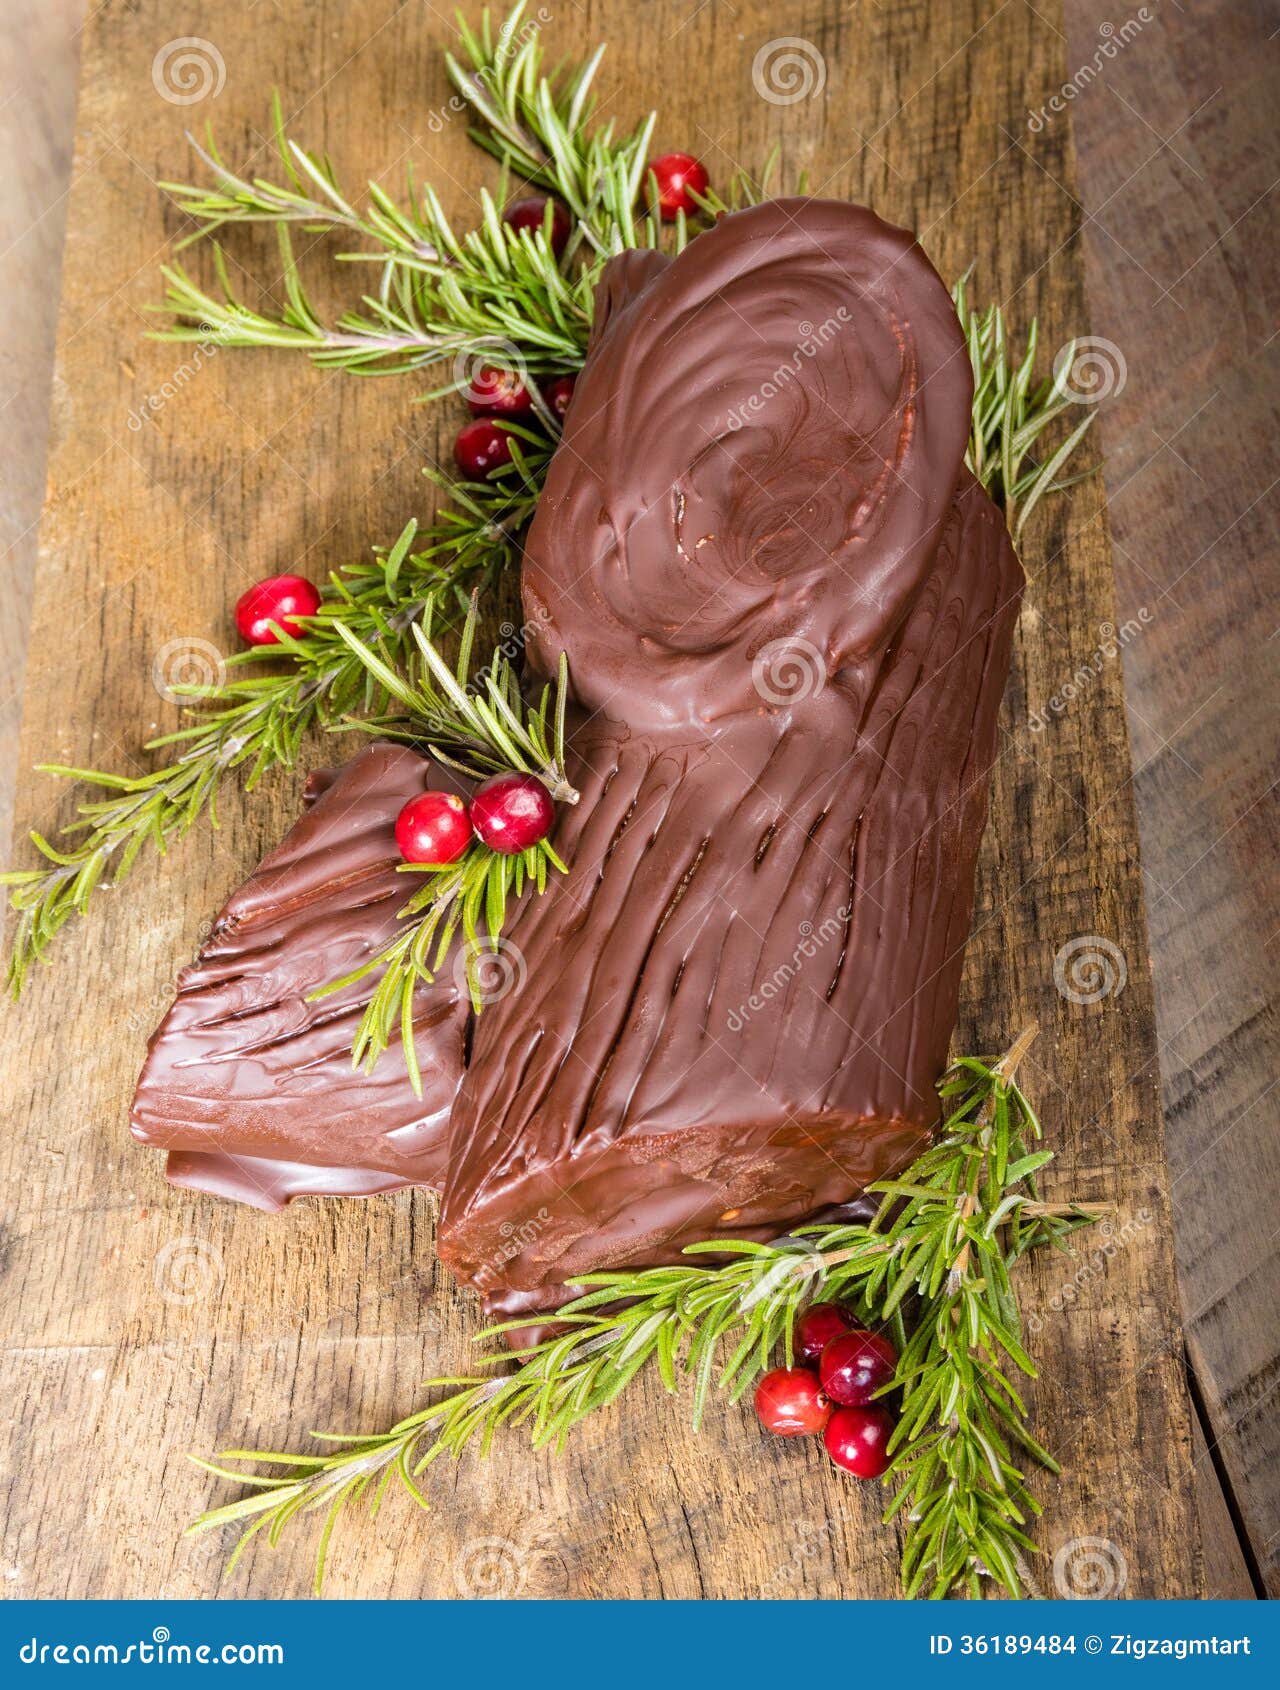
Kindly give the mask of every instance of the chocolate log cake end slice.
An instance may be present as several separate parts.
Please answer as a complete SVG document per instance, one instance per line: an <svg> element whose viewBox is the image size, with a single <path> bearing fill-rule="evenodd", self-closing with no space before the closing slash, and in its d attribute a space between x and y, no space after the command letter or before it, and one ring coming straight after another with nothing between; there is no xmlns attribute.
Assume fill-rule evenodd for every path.
<svg viewBox="0 0 1280 1690"><path fill-rule="evenodd" d="M273 1210L303 1194L358 1195L412 1185L439 1186L443 1175L449 1114L463 1072L467 1005L448 968L432 986L419 986L415 1005L423 1097L415 1098L398 1043L393 1043L371 1075L352 1070L352 1038L378 980L374 974L330 996L309 1002L313 990L350 972L390 942L415 882L399 872L393 825L402 804L429 786L467 793L457 776L404 745L376 742L339 770L311 777L307 811L226 904L196 960L178 976L176 1000L151 1039L130 1122L140 1141L167 1150L169 1180Z"/></svg>

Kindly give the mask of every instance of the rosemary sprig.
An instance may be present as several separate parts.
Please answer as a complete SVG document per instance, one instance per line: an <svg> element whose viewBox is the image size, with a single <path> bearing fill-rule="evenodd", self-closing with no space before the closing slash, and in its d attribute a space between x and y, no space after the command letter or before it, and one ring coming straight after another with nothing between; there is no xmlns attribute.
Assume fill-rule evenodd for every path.
<svg viewBox="0 0 1280 1690"><path fill-rule="evenodd" d="M658 245L661 225L651 216L637 217L636 208L657 115L652 112L629 134L616 139L613 121L593 130L594 101L590 90L606 48L602 44L579 69L565 76L545 75L536 26L522 24L526 0L519 0L495 36L487 8L477 33L458 17L462 58L446 52L445 65L451 82L475 115L469 137L501 162L503 170L548 191L564 201L576 223L564 256L570 263L579 247L589 249L598 262L629 247Z"/></svg>
<svg viewBox="0 0 1280 1690"><path fill-rule="evenodd" d="M527 455L517 452L513 464L486 483L455 486L452 501L418 540L417 524L411 520L389 552L336 572L304 635L226 658L226 678L216 685L171 687L200 707L189 725L147 743L145 750L174 748L172 761L144 775L130 776L57 764L40 765L43 771L106 790L111 796L78 805L78 818L62 829L55 844L37 831L30 835L44 865L0 874L16 918L8 965L9 989L18 996L33 962L46 960L56 937L73 915L86 915L98 887L119 884L145 846L164 852L204 814L217 826L217 793L228 770L246 770L250 790L272 766L293 764L308 729L344 725L355 714L379 714L388 700L344 636L377 641L389 662L406 663L414 647L409 630L430 610L440 631L464 620L471 593L492 586L512 563L517 535L533 510L550 451L547 446Z"/></svg>
<svg viewBox="0 0 1280 1690"><path fill-rule="evenodd" d="M363 729L429 743L435 758L474 778L505 770L522 771L541 780L555 801L576 804L580 796L567 779L564 744L568 675L563 655L556 687L544 686L536 706L525 703L513 663L499 646L486 666L472 673L479 607L474 599L462 627L457 661L450 666L433 642L430 610L410 629L418 652L410 678L347 626L338 632L377 688L408 712L407 717L371 716L356 724ZM445 866L405 865L405 872L426 878L400 913L406 924L389 945L355 970L311 994L321 998L381 970L382 977L363 1016L353 1044L353 1060L371 1071L398 1029L414 1093L422 1095L414 1039L414 996L417 985L434 980L460 930L464 941L461 959L473 1007L478 1014L486 1001L483 973L485 953L498 953L509 899L521 897L528 883L540 894L546 889L548 867L565 873L565 865L545 838L518 854L499 854L476 840L456 862Z"/></svg>
<svg viewBox="0 0 1280 1690"><path fill-rule="evenodd" d="M431 605L409 629L418 655L410 674L399 671L387 652L366 644L349 626L338 627L338 633L388 699L400 704L408 717L370 715L356 724L366 731L426 741L436 758L474 778L508 770L533 774L545 784L554 800L574 804L579 796L565 773L564 726L567 697L567 660L561 656L553 710L551 686L544 686L537 708L526 707L511 656L499 644L488 663L473 673L472 664L479 613L478 598L473 597L463 624L457 660L450 666L434 643Z"/></svg>
<svg viewBox="0 0 1280 1690"><path fill-rule="evenodd" d="M1036 506L1046 494L1062 491L1096 473L1097 465L1069 477L1061 474L1091 426L1095 415L1091 410L1041 463L1027 459L1052 423L1073 407L1063 385L1073 363L1074 342L1069 343L1056 367L1063 373L1035 381L1039 320L1032 318L1023 357L1015 362L1002 309L996 304L979 313L970 306L966 290L970 272L964 274L951 291L968 348L974 379L972 427L966 462L973 474L1004 509L1010 530L1016 542Z"/></svg>
<svg viewBox="0 0 1280 1690"><path fill-rule="evenodd" d="M962 1059L940 1089L954 1105L933 1147L898 1179L879 1185L885 1204L871 1225L810 1227L768 1245L714 1239L685 1252L731 1258L725 1266L686 1265L589 1274L575 1281L584 1292L555 1316L565 1330L521 1353L516 1367L504 1349L480 1357L481 1373L429 1380L424 1389L443 1393L417 1413L372 1437L314 1434L335 1448L313 1454L231 1450L196 1464L251 1491L198 1517L189 1535L235 1523L244 1527L232 1563L260 1530L274 1545L296 1515L318 1512L324 1516L316 1567L317 1590L334 1528L347 1505L367 1501L375 1513L394 1482L426 1509L420 1479L434 1460L473 1448L483 1457L502 1425L524 1426L534 1448L561 1448L575 1425L622 1394L650 1366L670 1393L690 1379L692 1423L699 1427L713 1389L737 1401L781 1352L789 1358L795 1319L813 1295L846 1300L891 1329L902 1350L896 1385L904 1394L899 1451L892 1470L902 1484L888 1511L907 1510L902 1574L908 1595L930 1581L934 1596L958 1586L976 1593L980 1572L988 1572L1014 1597L1022 1592L1019 1559L1034 1548L1022 1525L1036 1507L1007 1448L1012 1440L1050 1469L1054 1464L1026 1428L1026 1408L1006 1377L1006 1365L1035 1373L1021 1345L1010 1270L1031 1248L1062 1242L1097 1215L1082 1205L1050 1206L1038 1200L1033 1178L1052 1153L1027 1151L1040 1126L1011 1076L1028 1034L997 1063ZM482 1340L522 1325L514 1320L481 1333ZM287 1468L286 1475L253 1470L263 1466ZM910 1299L924 1297L917 1317Z"/></svg>
<svg viewBox="0 0 1280 1690"><path fill-rule="evenodd" d="M212 186L165 180L157 184L197 226L177 246L178 251L226 225L247 223L298 224L307 234L339 231L388 248L389 253L421 258L437 256L423 229L409 213L394 205L380 188L371 189L372 207L363 214L343 192L330 157L307 151L287 135L278 89L272 98L272 129L275 149L286 177L283 183L238 174L222 159L210 126L203 146L188 133L188 141L212 176Z"/></svg>
<svg viewBox="0 0 1280 1690"><path fill-rule="evenodd" d="M310 152L287 136L278 96L273 104L273 128L283 181L238 175L225 163L212 138L192 145L212 176L212 185L162 184L197 226L183 246L230 223L266 222L277 226L285 300L276 312L254 310L235 295L221 251L215 253L218 291L204 289L179 263L162 267L171 324L154 338L178 341L216 339L222 345L300 348L318 364L363 374L402 373L451 359L464 367L487 351L535 375L574 370L582 363L591 316L593 290L605 257L626 247L657 244L661 225L635 208L655 115L618 140L612 123L593 128L591 88L604 48L566 79L544 73L536 26L524 25L522 0L495 33L487 11L477 34L459 20L464 62L446 53L447 75L475 117L469 134L510 172L552 191L567 205L574 220L566 251L557 260L546 230L516 232L502 222L497 202L482 189L480 226L458 236L433 189L409 186L406 206L371 182L365 211L342 189L330 158ZM304 285L293 254L290 228L357 236L364 246L338 255L340 261L381 263L380 286L331 326L323 322ZM465 367L428 399L467 386Z"/></svg>
<svg viewBox="0 0 1280 1690"><path fill-rule="evenodd" d="M491 993L484 974L486 953L502 954L501 935L509 899L522 897L526 884L545 892L548 866L564 873L565 865L546 839L518 854L503 855L474 842L456 863L440 868L406 864L404 871L429 877L399 913L405 924L390 944L355 971L312 992L311 999L320 999L378 971L383 973L353 1040L353 1064L371 1072L399 1032L409 1079L416 1096L422 1097L421 1076L415 1048L414 993L419 983L431 983L440 971L460 928L465 942L459 957L474 1011L480 1014ZM499 964L498 996L512 983Z"/></svg>
<svg viewBox="0 0 1280 1690"><path fill-rule="evenodd" d="M481 225L459 237L430 189L425 189L420 214L424 237L441 256L435 258L396 256L384 266L379 293L363 295L361 308L345 312L334 325L325 324L306 290L294 256L288 224L282 220L278 230L284 303L276 312L254 310L235 294L220 248L213 254L219 291L203 288L180 263L161 266L167 286L163 310L173 316L172 326L152 332L152 339L180 342L214 340L221 346L305 349L318 366L343 368L354 374L402 374L450 360L461 367L449 381L422 396L432 399L468 386L470 364L489 353L496 362L538 375L576 370L582 363L589 325L593 272L563 273L552 253L545 230L515 232L502 222L488 191L481 191Z"/></svg>
<svg viewBox="0 0 1280 1690"><path fill-rule="evenodd" d="M437 394L467 385L477 358L541 373L580 366L590 322L593 285L607 254L662 238L654 219L636 213L653 118L617 141L611 125L593 127L590 90L601 53L567 76L545 75L535 31L519 4L496 33L487 12L477 33L461 27L461 56L448 58L448 76L475 116L471 135L504 166L563 198L577 222L558 263L543 232L515 234L500 222L494 200L482 195L482 225L462 237L455 234L431 189L410 190L406 209L373 184L363 211L344 193L329 158L308 152L286 136L278 100L273 119L283 181L237 175L211 141L197 150L212 175L212 185L167 185L197 226L192 239L241 221L275 223L283 246L285 303L276 316L253 310L234 297L220 253L215 258L221 291L210 293L177 264L166 271L171 322L160 338L304 349L317 361L365 373L408 371L454 356L452 376ZM146 747L182 746L174 762L140 777L46 764L46 770L101 787L112 796L85 805L57 843L32 834L45 866L0 875L18 917L9 967L14 992L72 915L86 912L99 885L119 883L145 844L163 849L206 812L216 822L216 791L229 768L248 768L250 786L275 763L293 763L306 730L378 713L379 703L359 692L370 681L339 630L381 643L396 669L413 656L406 629L427 609L458 606L473 589L496 582L536 504L552 447L527 431L514 430L513 464L482 485L455 486L420 547L388 579L381 564L342 571L306 636L269 650L230 657L225 684L185 691L205 707L189 726ZM1027 461L1037 441L1068 404L1056 380L1034 382L1035 323L1022 362L1013 367L1001 311L972 312L961 281L954 295L976 374L970 467L1000 500L1017 536L1040 499L1080 478L1061 474L1092 419L1087 417L1041 465ZM289 231L333 229L364 244L341 258L382 262L380 291L330 329L320 321L294 265ZM777 167L774 153L756 181L739 171L723 198L711 190L703 203L708 214L765 198ZM293 660L285 673L260 674L263 658ZM683 217L670 235L677 251L688 236Z"/></svg>
<svg viewBox="0 0 1280 1690"><path fill-rule="evenodd" d="M770 149L759 172L754 174L743 167L736 168L730 177L723 194L712 184L702 195L690 188L689 193L702 211L713 218L751 206L759 205L772 198L781 197L783 190L776 186L781 172L781 143L775 143ZM794 187L785 191L803 197L810 191L808 173L802 171L797 175Z"/></svg>
<svg viewBox="0 0 1280 1690"><path fill-rule="evenodd" d="M961 1583L975 1596L985 1575L995 1579L1011 1596L1020 1596L1032 1543L1027 1526L1041 1510L1018 1463L1024 1455L1055 1473L1058 1465L1027 1429L1027 1409L1009 1374L1036 1375L1023 1344L1009 1269L1030 1249L1043 1242L1057 1244L1094 1217L1083 1208L1047 1212L1037 1195L1034 1175L1052 1159L1052 1152L1028 1148L1042 1135L1035 1113L1012 1077L1036 1030L1032 1027L993 1065L963 1058L939 1089L951 1109L935 1143L902 1178L877 1185L884 1203L876 1222L893 1254L872 1269L863 1290L884 1317L893 1316L909 1297L916 1299L912 1333L901 1353L893 1388L902 1393L901 1416L889 1447L896 1454L886 1480L898 1486L885 1518L906 1514L902 1572L905 1594L943 1597Z"/></svg>

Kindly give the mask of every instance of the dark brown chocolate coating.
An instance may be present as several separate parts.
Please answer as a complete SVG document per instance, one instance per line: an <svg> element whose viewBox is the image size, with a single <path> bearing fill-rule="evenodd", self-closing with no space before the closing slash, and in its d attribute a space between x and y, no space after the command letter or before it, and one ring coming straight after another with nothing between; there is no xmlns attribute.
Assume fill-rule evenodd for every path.
<svg viewBox="0 0 1280 1690"><path fill-rule="evenodd" d="M349 1043L373 981L315 1005L305 995L390 939L408 889L395 869L394 815L428 775L414 751L375 745L346 767L228 906L154 1039L135 1105L134 1132L170 1150L170 1178L272 1208L302 1192L352 1193L443 1182L440 1254L502 1317L535 1320L565 1300L567 1276L607 1265L669 1261L693 1239L775 1236L803 1219L831 1218L918 1147L937 1118L935 1087L952 1031L995 733L1022 577L999 514L962 465L972 392L968 360L947 292L911 238L849 205L792 200L727 217L676 260L629 252L609 264L598 292L594 341L529 539L523 582L534 677L551 675L566 651L573 685L570 762L582 802L559 813L555 842L570 870L512 912L506 935L523 960L519 988L483 1010L463 1077L466 1012L449 977L420 993L419 1049L428 1095L417 1104L394 1048L370 1077L351 1073Z"/></svg>
<svg viewBox="0 0 1280 1690"><path fill-rule="evenodd" d="M549 675L565 650L575 699L571 774L583 797L556 830L570 874L517 912L508 937L524 959L523 985L481 1015L452 1123L439 1241L441 1258L510 1316L555 1306L567 1276L610 1264L664 1262L694 1239L767 1236L854 1195L918 1148L937 1115L935 1087L953 1030L976 858L1021 577L1001 516L962 465L972 396L968 358L947 292L910 237L847 205L789 200L728 217L672 263L629 254L605 272L598 329L526 548L524 591L534 672Z"/></svg>
<svg viewBox="0 0 1280 1690"><path fill-rule="evenodd" d="M352 1038L378 979L375 975L313 1003L310 991L349 972L389 941L416 882L399 872L393 824L401 806L428 786L466 793L456 776L403 745L370 745L339 771L311 777L308 810L223 909L196 961L179 975L176 1000L151 1041L132 1112L132 1131L142 1142L167 1149L170 1180L272 1210L302 1194L356 1195L413 1185L439 1186L443 1177L450 1110L462 1075L467 1011L449 970L432 986L417 988L416 1008L424 1097L415 1099L397 1042L370 1075L352 1070Z"/></svg>

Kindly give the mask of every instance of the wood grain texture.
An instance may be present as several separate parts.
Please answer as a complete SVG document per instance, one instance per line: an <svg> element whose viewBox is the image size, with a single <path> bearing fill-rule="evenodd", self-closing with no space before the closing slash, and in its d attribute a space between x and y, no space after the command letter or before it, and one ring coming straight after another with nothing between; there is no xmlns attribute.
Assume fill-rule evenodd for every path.
<svg viewBox="0 0 1280 1690"><path fill-rule="evenodd" d="M1091 139L1078 196L1097 211L1084 224L1093 328L1123 349L1129 379L1102 414L1121 621L1143 619L1143 631L1124 651L1152 952L1177 1251L1189 1351L1204 1409L1206 1441L1198 1472L1216 1463L1251 1547L1256 1581L1273 1597L1280 1595L1280 1284L1276 1192L1280 1185L1280 1022L1276 1013L1280 883L1275 867L1280 811L1275 752L1280 690L1277 596L1280 591L1280 273L1280 149L1265 115L1280 96L1280 41L1274 7L1202 0L1182 11L1165 7L1080 99ZM1067 60L1088 63L1111 12L1098 2L1073 9Z"/></svg>
<svg viewBox="0 0 1280 1690"><path fill-rule="evenodd" d="M295 1443L314 1424L367 1429L409 1409L420 1377L460 1366L477 1313L434 1269L431 1202L420 1196L297 1206L277 1220L174 1192L125 1136L124 1113L146 1036L211 910L288 822L301 777L283 773L246 804L229 794L218 833L200 826L163 868L144 864L69 941L6 1025L4 1096L22 1099L3 1147L10 1238L3 1291L10 1474L2 1554L19 1595L306 1594L313 1542L305 1531L274 1552L256 1547L229 1581L215 1539L174 1547L177 1526L215 1494L181 1453L250 1442ZM277 81L300 138L335 153L347 178L397 179L410 161L461 215L487 171L454 123L429 124L445 100L442 19L380 0L324 12L287 0L270 10L207 4L200 25L227 65L225 87L193 113L156 96L151 63L175 26L150 2L101 7L87 31L59 350L49 498L42 535L22 754L135 766L139 730L172 722L149 681L154 653L172 638L230 639L229 603L249 579L289 567L319 574L427 507L418 466L447 446L451 419L409 406L405 383L363 383L272 355L222 353L185 377L174 351L140 339L158 261L177 226L151 185L184 167L183 126L208 114L231 157L261 148L269 83ZM1051 1554L1083 1535L1108 1539L1126 1567L1125 1595L1174 1596L1202 1589L1132 788L1119 665L1109 663L1047 738L1025 726L1116 618L1101 483L1088 483L1034 527L1025 550L1030 580L1005 713L958 1044L986 1049L1034 1015L1045 1029L1026 1071L1058 1151L1052 1189L1118 1206L1097 1254L1032 1264L1024 1282L1042 1376L1034 1394L1038 1423L1068 1464L1064 1480L1045 1484L1040 1540ZM1059 345L1086 320L1076 206L1052 182L1075 182L1067 126L1012 146L1029 87L1054 88L1065 75L1056 8L1021 4L765 5L607 5L557 14L546 35L556 50L606 38L605 103L627 120L661 96L660 144L691 146L720 178L779 138L819 191L867 200L890 219L915 226L944 273L976 261L978 285ZM399 1505L348 1530L331 1562L332 1595L893 1595L898 1547L873 1491L843 1483L815 1449L768 1444L741 1410L721 1410L691 1439L686 1410L651 1385L587 1426L560 1461L501 1439L489 1461L433 1470L431 1518ZM783 32L812 40L828 67L822 96L778 107L752 90L755 51ZM1105 936L1127 959L1124 991L1088 1006L1054 989L1054 955L1083 935ZM47 827L68 813L67 796L32 778L18 795L23 821ZM233 256L256 274L274 275L270 243L237 236ZM140 429L128 417L168 380L175 395Z"/></svg>
<svg viewBox="0 0 1280 1690"><path fill-rule="evenodd" d="M0 562L3 566L6 613L0 620L0 853L7 855L13 814L14 778L38 524L43 497L51 371L74 123L76 71L82 0L10 0L0 27L0 156L22 163L0 176L0 285L6 306L0 320L0 447L5 468L0 483Z"/></svg>

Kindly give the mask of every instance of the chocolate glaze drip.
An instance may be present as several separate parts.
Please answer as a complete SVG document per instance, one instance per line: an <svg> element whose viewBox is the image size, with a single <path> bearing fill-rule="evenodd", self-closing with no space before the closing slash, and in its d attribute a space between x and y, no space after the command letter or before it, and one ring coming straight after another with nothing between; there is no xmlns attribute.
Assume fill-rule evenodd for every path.
<svg viewBox="0 0 1280 1690"><path fill-rule="evenodd" d="M999 514L962 465L971 399L969 364L948 294L910 237L849 206L791 200L728 217L671 264L631 254L605 272L599 327L527 546L523 587L534 671L546 675L566 650L577 708L571 777L583 795L555 836L571 870L552 896L523 905L508 933L528 965L523 988L484 1011L453 1117L439 1240L440 1257L509 1316L555 1306L566 1277L605 1265L669 1260L693 1239L769 1236L854 1194L914 1152L937 1117L935 1090L953 1025L995 730L1022 577Z"/></svg>
<svg viewBox="0 0 1280 1690"><path fill-rule="evenodd" d="M350 971L390 941L413 885L398 871L393 822L402 804L429 785L467 793L455 775L405 746L381 743L366 748L339 772L323 771L308 782L307 811L222 910L196 962L179 974L177 999L152 1039L133 1107L132 1130L140 1141L167 1149L170 1180L272 1210L302 1194L355 1195L419 1184L438 1186L443 1178L449 1114L462 1074L467 1010L448 971L431 987L419 987L416 1002L423 1099L415 1099L397 1046L388 1051L371 1076L351 1070L351 1042L377 977L311 1003L308 993Z"/></svg>
<svg viewBox="0 0 1280 1690"><path fill-rule="evenodd" d="M727 217L676 260L630 252L609 263L598 291L593 344L528 542L523 585L535 678L568 654L573 691L570 766L583 800L559 815L555 842L570 872L513 912L506 935L524 958L523 987L484 1009L463 1076L465 1013L449 978L421 993L419 1053L429 1091L418 1105L394 1050L369 1078L350 1072L350 1038L373 983L311 1006L305 994L388 940L406 892L394 869L393 818L408 795L453 779L401 747L373 746L322 787L311 810L228 906L153 1041L135 1107L134 1132L169 1148L172 1179L272 1207L302 1192L350 1193L443 1182L439 1253L501 1316L536 1320L566 1299L565 1278L607 1264L666 1262L692 1239L775 1236L801 1220L852 1215L866 1184L913 1154L938 1116L934 1090L952 1031L995 733L1022 577L999 514L963 466L972 388L966 353L946 291L912 239L857 207L793 199Z"/></svg>

